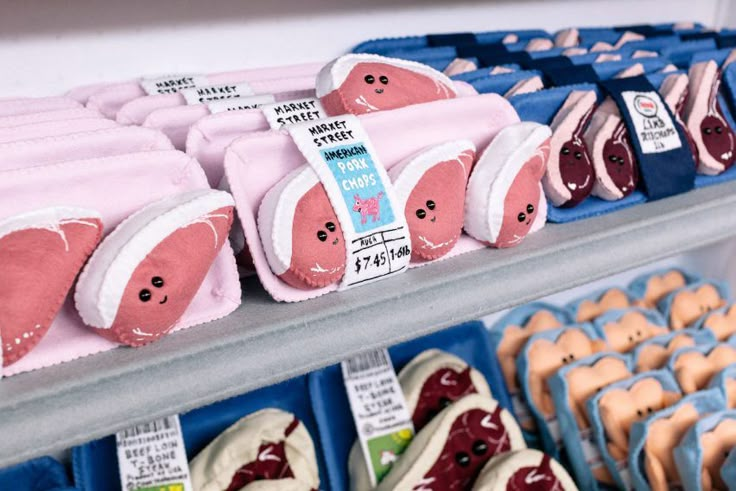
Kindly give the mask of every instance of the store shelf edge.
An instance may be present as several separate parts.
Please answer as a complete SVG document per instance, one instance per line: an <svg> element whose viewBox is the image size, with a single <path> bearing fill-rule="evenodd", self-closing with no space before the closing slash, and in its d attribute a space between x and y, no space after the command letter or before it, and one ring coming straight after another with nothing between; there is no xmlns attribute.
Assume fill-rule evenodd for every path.
<svg viewBox="0 0 736 491"><path fill-rule="evenodd" d="M0 381L0 467L72 446L157 417L187 410L331 364L364 350L390 345L640 265L715 242L736 235L736 181L616 212L610 215L564 225L550 225L515 249L478 251L413 270L395 278L296 304L277 304L268 297L254 278L244 283L245 298L240 308L227 318L172 335L158 343L141 349L119 349Z"/></svg>

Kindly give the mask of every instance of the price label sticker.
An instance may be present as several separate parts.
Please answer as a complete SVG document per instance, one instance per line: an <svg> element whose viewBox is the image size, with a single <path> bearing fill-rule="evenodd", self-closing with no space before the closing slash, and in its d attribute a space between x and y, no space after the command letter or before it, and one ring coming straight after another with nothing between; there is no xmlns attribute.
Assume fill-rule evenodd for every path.
<svg viewBox="0 0 736 491"><path fill-rule="evenodd" d="M245 110L250 109L256 109L261 107L274 101L274 96L270 94L247 96L222 100L212 101L206 104L211 114L215 114L224 112Z"/></svg>
<svg viewBox="0 0 736 491"><path fill-rule="evenodd" d="M327 117L319 99L312 97L299 99L263 105L261 108L269 124L272 129L277 129L299 123L319 120Z"/></svg>
<svg viewBox="0 0 736 491"><path fill-rule="evenodd" d="M246 83L241 83L237 84L229 84L207 85L198 86L190 88L182 89L180 92L185 99L188 105L202 104L206 104L210 102L245 97L254 95L253 89Z"/></svg>
<svg viewBox="0 0 736 491"><path fill-rule="evenodd" d="M182 90L208 84L207 78L203 75L171 75L151 78L144 78L139 82L142 89L149 95L175 94Z"/></svg>
<svg viewBox="0 0 736 491"><path fill-rule="evenodd" d="M657 92L647 92L625 91L621 95L627 106L635 131L635 135L638 139L643 153L645 154L665 152L676 149L682 146L678 132L670 115L665 107L665 103Z"/></svg>
<svg viewBox="0 0 736 491"><path fill-rule="evenodd" d="M322 119L314 122L300 123L287 127L294 141L313 169L324 187L342 228L348 251L347 266L341 290L370 282L403 272L407 269L411 255L411 243L402 206L397 206L390 180L357 117L351 115Z"/></svg>
<svg viewBox="0 0 736 491"><path fill-rule="evenodd" d="M169 417L133 427L116 434L117 455L122 489L126 491L192 491L192 487L186 454L178 414Z"/></svg>
<svg viewBox="0 0 736 491"><path fill-rule="evenodd" d="M408 446L414 435L414 429L409 411L387 350L378 350L363 354L342 363L342 373L348 396L362 451L373 487L389 472L393 464Z"/></svg>

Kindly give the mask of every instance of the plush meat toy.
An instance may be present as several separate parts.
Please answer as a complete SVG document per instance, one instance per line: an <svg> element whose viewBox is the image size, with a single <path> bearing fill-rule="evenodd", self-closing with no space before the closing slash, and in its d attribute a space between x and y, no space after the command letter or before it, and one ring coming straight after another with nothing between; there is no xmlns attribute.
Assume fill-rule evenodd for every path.
<svg viewBox="0 0 736 491"><path fill-rule="evenodd" d="M648 319L644 311L629 311L613 319L608 322L602 323L601 330L604 334L610 348L615 351L622 353L630 352L638 345L650 338L668 333L668 329L662 325L657 325ZM664 321L660 318L660 322L664 325Z"/></svg>
<svg viewBox="0 0 736 491"><path fill-rule="evenodd" d="M591 193L596 178L595 173L583 135L585 129L595 108L597 98L594 91L572 91L551 123L552 136L550 140L550 154L545 174L542 182L545 194L554 205L560 207L571 207L580 203Z"/></svg>
<svg viewBox="0 0 736 491"><path fill-rule="evenodd" d="M103 226L99 214L90 210L61 207L55 207L32 211L0 220L0 351L2 366L10 365L24 356L39 343L50 327L52 322L65 300L75 278L101 238Z"/></svg>
<svg viewBox="0 0 736 491"><path fill-rule="evenodd" d="M388 474L377 487L377 491L404 490L444 491L454 489L469 489L480 470L490 458L501 453L526 448L521 432L512 415L500 407L496 401L478 394L474 394L465 397L444 410L419 432Z"/></svg>
<svg viewBox="0 0 736 491"><path fill-rule="evenodd" d="M226 192L208 190L193 191L172 196L150 204L129 217L104 239L90 259L80 276L75 293L75 304L85 324L107 339L132 346L140 346L155 341L172 330L191 302L208 272L213 261L227 240L233 218L234 204L232 197Z"/></svg>
<svg viewBox="0 0 736 491"><path fill-rule="evenodd" d="M472 487L472 491L577 491L577 487L568 473L556 460L538 450L530 449L525 449L505 453L494 457L484 466Z"/></svg>
<svg viewBox="0 0 736 491"><path fill-rule="evenodd" d="M317 491L320 483L315 451L312 440L306 428L294 415L278 409L264 409L241 419L224 431L190 462L190 472L194 491Z"/></svg>
<svg viewBox="0 0 736 491"><path fill-rule="evenodd" d="M420 431L436 416L443 410L457 401L471 394L478 394L490 398L492 394L485 379L482 374L459 358L443 351L432 349L421 353L411 360L397 375L416 432ZM355 442L350 452L348 465L351 478L351 489L355 491L371 490L368 473L360 446Z"/></svg>
<svg viewBox="0 0 736 491"><path fill-rule="evenodd" d="M668 106L674 116L675 121L684 133L695 162L699 163L699 153L698 146L693 137L687 125L683 120L684 109L689 95L689 79L687 75L683 74L672 74L665 79L660 86L659 91L664 101Z"/></svg>
<svg viewBox="0 0 736 491"><path fill-rule="evenodd" d="M712 377L727 366L736 362L736 348L726 344L719 344L712 347L700 347L686 348L679 350L673 354L668 363L670 369L673 373L684 393L689 394L707 387Z"/></svg>
<svg viewBox="0 0 736 491"><path fill-rule="evenodd" d="M542 228L546 221L546 202L541 183L549 153L549 138L551 134L549 127L530 122L514 124L500 131L480 157L469 180L465 206L465 231L478 240L498 248L512 247L522 242L527 235Z"/></svg>
<svg viewBox="0 0 736 491"><path fill-rule="evenodd" d="M416 261L426 261L436 259L445 255L453 248L462 231L465 194L468 177L475 159L475 145L469 141L453 141L425 150L390 169L389 174L392 181L398 203L403 205L412 243L412 259Z"/></svg>
<svg viewBox="0 0 736 491"><path fill-rule="evenodd" d="M658 302L663 299L666 295L676 290L685 286L689 282L683 272L673 269L661 273L639 278L633 281L630 287L631 290L643 290L635 304L640 307L650 309L656 308Z"/></svg>
<svg viewBox="0 0 736 491"><path fill-rule="evenodd" d="M728 486L736 483L727 481L722 475L721 471L729 454L736 446L736 410L725 410L708 415L702 418L688 430L674 451L675 460L682 479L684 491L707 491L728 490Z"/></svg>
<svg viewBox="0 0 736 491"><path fill-rule="evenodd" d="M707 316L703 323L703 327L710 330L715 336L718 341L724 341L736 333L736 305L732 305L727 309L722 309L722 311L714 312Z"/></svg>
<svg viewBox="0 0 736 491"><path fill-rule="evenodd" d="M735 136L724 116L718 97L718 91L720 84L720 74L717 64L713 61L692 64L689 73L689 95L684 112L686 124L697 146L699 158L698 173L710 175L717 175L731 167L736 159Z"/></svg>
<svg viewBox="0 0 736 491"><path fill-rule="evenodd" d="M312 168L306 165L287 175L265 195L258 212L258 228L269 265L274 273L285 282L293 287L305 289L319 288L338 282L345 273L346 253L345 242L340 224L324 188Z"/></svg>
<svg viewBox="0 0 736 491"><path fill-rule="evenodd" d="M624 309L631 306L631 301L628 295L622 289L616 288L611 288L595 296L598 298L585 298L576 302L575 313L575 322L588 322L611 310L618 309Z"/></svg>
<svg viewBox="0 0 736 491"><path fill-rule="evenodd" d="M714 284L708 283L701 283L677 290L664 299L662 304L669 306L665 309L669 311L669 324L672 329L681 329L690 326L700 317L709 312L725 305L726 301L719 290ZM659 310L664 310L661 306Z"/></svg>
<svg viewBox="0 0 736 491"><path fill-rule="evenodd" d="M452 81L445 75L423 64L405 60L384 57L371 54L348 54L337 59L325 66L318 74L316 84L316 93L328 115L333 116L344 114L360 114L403 107L414 104L453 98L457 95Z"/></svg>
<svg viewBox="0 0 736 491"><path fill-rule="evenodd" d="M700 343L709 344L715 342L714 336L707 330L697 330L688 328L652 338L642 343L634 349L633 355L637 372L643 372L662 368L666 365L669 358L674 352L682 348L695 346Z"/></svg>

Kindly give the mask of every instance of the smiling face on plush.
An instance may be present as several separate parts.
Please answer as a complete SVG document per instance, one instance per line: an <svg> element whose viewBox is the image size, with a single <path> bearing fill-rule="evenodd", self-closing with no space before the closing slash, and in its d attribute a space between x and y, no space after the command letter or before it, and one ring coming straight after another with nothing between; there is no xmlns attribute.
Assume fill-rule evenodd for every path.
<svg viewBox="0 0 736 491"><path fill-rule="evenodd" d="M665 391L659 381L654 378L646 378L636 382L628 389L613 389L605 393L599 400L599 411L608 442L607 448L615 460L627 459L629 447L629 433L633 422L642 420L655 412L670 406L679 400L681 396L678 392Z"/></svg>
<svg viewBox="0 0 736 491"><path fill-rule="evenodd" d="M622 120L616 127L608 140L604 143L603 152L604 161L608 176L619 191L623 197L632 193L636 188L638 181L638 169L631 144L629 138L628 132Z"/></svg>
<svg viewBox="0 0 736 491"><path fill-rule="evenodd" d="M497 354L503 373L506 385L510 392L514 392L518 390L516 358L531 335L543 331L561 327L560 321L550 311L542 309L536 312L529 318L524 326L509 325L505 328L502 339L497 348Z"/></svg>
<svg viewBox="0 0 736 491"><path fill-rule="evenodd" d="M590 366L582 366L574 368L567 373L568 392L568 402L574 414L580 430L587 429L590 425L585 408L586 401L594 394L611 383L627 378L632 375L624 361L615 357L603 357Z"/></svg>
<svg viewBox="0 0 736 491"><path fill-rule="evenodd" d="M416 261L426 261L436 259L445 255L453 248L461 234L464 216L465 192L467 184L467 179L475 157L475 152L471 149L464 149L455 158L435 164L424 172L409 194L404 210L412 241L412 259ZM403 172L411 172L411 162ZM401 182L402 174L397 182Z"/></svg>
<svg viewBox="0 0 736 491"><path fill-rule="evenodd" d="M663 368L672 353L680 348L695 346L695 342L692 337L683 334L675 336L666 345L662 345L654 343L643 347L639 353L636 364L636 368L637 372L641 372Z"/></svg>
<svg viewBox="0 0 736 491"><path fill-rule="evenodd" d="M623 353L629 352L639 344L646 340L658 335L666 334L669 331L664 327L652 325L641 312L630 312L623 315L618 321L605 324L603 328L609 345L613 350Z"/></svg>
<svg viewBox="0 0 736 491"><path fill-rule="evenodd" d="M589 112L578 122L570 139L561 146L559 154L559 165L561 177L572 197L565 205L572 206L580 202L590 194L595 180L595 172L582 136L582 131L595 106L591 106Z"/></svg>
<svg viewBox="0 0 736 491"><path fill-rule="evenodd" d="M135 269L126 286L113 325L108 329L97 329L98 333L115 341L134 346L147 344L168 333L184 313L194 297L218 253L228 238L228 234L233 218L233 207L227 207L216 210L179 229L158 244ZM185 257L190 259L182 261Z"/></svg>
<svg viewBox="0 0 736 491"><path fill-rule="evenodd" d="M645 459L644 463L647 480L654 491L665 491L669 488L667 483L679 483L680 479L672 451L679 442L684 434L697 420L699 416L698 412L693 405L688 403L681 406L669 417L657 419L650 425L648 435L644 447Z"/></svg>
<svg viewBox="0 0 736 491"><path fill-rule="evenodd" d="M704 322L704 327L710 330L715 336L718 341L724 341L732 335L736 333L736 306L731 306L726 312L720 313L713 313L708 316Z"/></svg>
<svg viewBox="0 0 736 491"><path fill-rule="evenodd" d="M533 155L524 163L515 176L510 186L506 189L499 189L498 192L505 192L503 199L503 220L496 239L490 245L500 248L512 247L519 244L529 233L534 223L538 218L540 200L543 196L540 182L545 170L546 163L549 153L549 139L537 148ZM492 193L497 192L495 185L492 189Z"/></svg>
<svg viewBox="0 0 736 491"><path fill-rule="evenodd" d="M727 366L732 363L736 363L736 349L726 344L720 344L714 348L706 355L696 351L689 352L679 355L673 366L674 374L678 382L684 393L688 394L705 388L708 384L713 375Z"/></svg>
<svg viewBox="0 0 736 491"><path fill-rule="evenodd" d="M424 489L436 491L458 489L468 489L485 463L493 456L513 449L510 437L501 418L501 409L499 405L492 413L481 409L472 409L461 414L454 421L439 457L424 475L422 481L428 483L427 487L416 486L412 489Z"/></svg>
<svg viewBox="0 0 736 491"><path fill-rule="evenodd" d="M576 322L588 322L596 318L609 310L629 308L630 304L628 297L621 289L613 288L608 290L596 301L586 299L579 304L577 315Z"/></svg>
<svg viewBox="0 0 736 491"><path fill-rule="evenodd" d="M331 72L320 72L319 77L328 76L335 77L338 70L349 70L349 72L338 86L328 93L321 95L321 101L326 112L331 116L343 114L363 114L377 111L393 109L426 102L453 98L457 95L448 78L430 68L387 58L382 61L354 61L362 58L349 55L336 61Z"/></svg>
<svg viewBox="0 0 736 491"><path fill-rule="evenodd" d="M643 297L636 303L643 308L654 308L658 302L668 294L686 285L686 281L684 276L680 271L672 270L660 275L654 275L650 277L646 284L646 288Z"/></svg>
<svg viewBox="0 0 736 491"><path fill-rule="evenodd" d="M727 489L728 487L721 476L721 469L727 456L732 449L736 447L736 420L729 418L720 422L711 431L703 433L700 438L700 443L702 447L703 456L702 481L705 489Z"/></svg>
<svg viewBox="0 0 736 491"><path fill-rule="evenodd" d="M575 328L565 330L555 341L544 339L534 340L528 351L528 383L533 403L545 417L551 417L554 413L554 407L547 383L547 378L557 370L564 365L593 354L598 347L582 330Z"/></svg>
<svg viewBox="0 0 736 491"><path fill-rule="evenodd" d="M681 329L690 325L700 317L708 312L723 306L726 302L721 297L716 287L710 284L705 284L694 290L687 289L676 294L672 302L670 310L670 327L674 329Z"/></svg>

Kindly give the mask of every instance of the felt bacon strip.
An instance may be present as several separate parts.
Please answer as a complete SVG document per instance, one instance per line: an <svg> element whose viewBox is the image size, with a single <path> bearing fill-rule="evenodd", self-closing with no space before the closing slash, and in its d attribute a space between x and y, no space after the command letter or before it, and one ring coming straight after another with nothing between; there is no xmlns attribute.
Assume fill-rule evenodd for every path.
<svg viewBox="0 0 736 491"><path fill-rule="evenodd" d="M84 323L107 339L132 346L140 346L155 341L172 330L193 299L219 251L227 240L233 218L234 204L231 196L225 192L209 190L197 190L166 198L148 205L125 220L100 244L80 276L75 293L75 303Z"/></svg>
<svg viewBox="0 0 736 491"><path fill-rule="evenodd" d="M524 122L507 127L500 132L482 154L469 181L465 207L465 231L473 237L494 247L503 248L518 245L528 234L540 229L546 221L546 202L541 184L550 150L549 139L551 132L549 127L530 122Z"/></svg>
<svg viewBox="0 0 736 491"><path fill-rule="evenodd" d="M335 60L324 67L317 76L316 93L328 115L358 114L398 108L420 103L453 98L457 96L453 83L446 75L420 63L368 54L349 54Z"/></svg>
<svg viewBox="0 0 736 491"><path fill-rule="evenodd" d="M462 231L465 194L468 178L475 159L475 145L468 140L449 142L429 149L393 167L388 173L392 180L398 203L402 204L412 240L412 259L422 261L432 260L444 256L453 248Z"/></svg>
<svg viewBox="0 0 736 491"><path fill-rule="evenodd" d="M713 60L692 65L689 72L689 96L685 105L684 116L687 126L698 149L699 160L698 173L716 176L732 166L736 158L735 138L733 129L727 123L718 99L718 92L720 84L720 74L718 67Z"/></svg>
<svg viewBox="0 0 736 491"><path fill-rule="evenodd" d="M103 227L99 214L89 210L55 206L10 217L0 221L0 316L0 358L4 367L16 362L34 348L48 331L79 271L100 240Z"/></svg>

